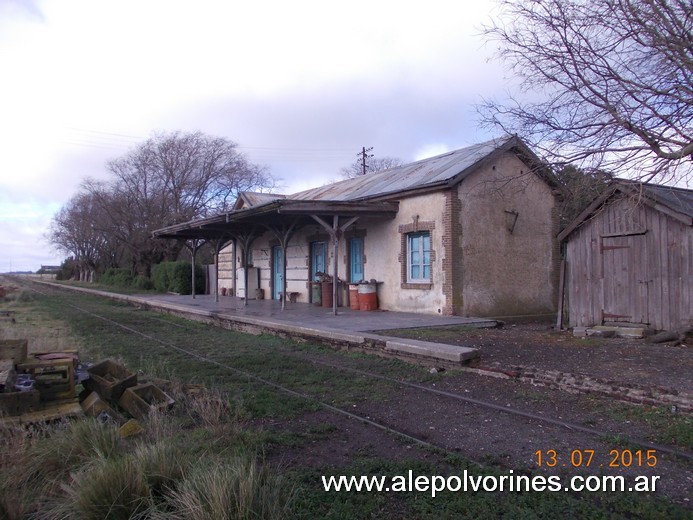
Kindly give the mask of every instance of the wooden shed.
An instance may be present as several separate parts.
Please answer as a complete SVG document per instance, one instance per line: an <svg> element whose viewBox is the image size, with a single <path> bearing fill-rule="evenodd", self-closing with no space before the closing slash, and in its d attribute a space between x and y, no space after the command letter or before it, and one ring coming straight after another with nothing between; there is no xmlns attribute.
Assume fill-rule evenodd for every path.
<svg viewBox="0 0 693 520"><path fill-rule="evenodd" d="M562 317L567 317L568 326L591 326L605 324L641 324L656 330L676 330L693 327L693 190L624 181L617 181L558 236L565 250L565 268L560 295L563 312Z"/></svg>

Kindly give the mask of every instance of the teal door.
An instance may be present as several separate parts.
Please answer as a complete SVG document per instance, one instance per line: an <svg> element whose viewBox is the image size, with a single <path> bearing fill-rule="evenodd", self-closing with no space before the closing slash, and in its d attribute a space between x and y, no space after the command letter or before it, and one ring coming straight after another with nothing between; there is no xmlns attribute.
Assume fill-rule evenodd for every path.
<svg viewBox="0 0 693 520"><path fill-rule="evenodd" d="M281 246L273 246L272 251L273 269L272 267L273 279L273 290L272 299L279 300L280 298L280 294L283 290L283 284L284 280L283 276L284 258L283 252Z"/></svg>
<svg viewBox="0 0 693 520"><path fill-rule="evenodd" d="M311 281L317 281L317 273L326 273L326 242L311 242L310 246L311 262Z"/></svg>
<svg viewBox="0 0 693 520"><path fill-rule="evenodd" d="M350 262L350 282L354 283L362 281L364 278L363 250L364 246L363 238L351 238L349 245L350 249L350 254L349 258Z"/></svg>

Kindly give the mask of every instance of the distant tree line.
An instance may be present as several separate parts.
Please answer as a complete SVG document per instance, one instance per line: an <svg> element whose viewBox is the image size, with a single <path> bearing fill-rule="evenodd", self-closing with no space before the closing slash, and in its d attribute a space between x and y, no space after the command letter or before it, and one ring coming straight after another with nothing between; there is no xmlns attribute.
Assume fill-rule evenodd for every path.
<svg viewBox="0 0 693 520"><path fill-rule="evenodd" d="M166 260L177 260L183 246L177 242L151 238L152 230L229 210L240 191L262 191L274 187L274 180L265 168L250 163L230 140L201 133L172 132L156 134L121 157L106 163L110 177L107 181L85 180L77 194L54 216L49 232L49 240L70 258L69 267L79 273L79 278L86 281L110 268L128 268L132 274L150 278L152 266Z"/></svg>

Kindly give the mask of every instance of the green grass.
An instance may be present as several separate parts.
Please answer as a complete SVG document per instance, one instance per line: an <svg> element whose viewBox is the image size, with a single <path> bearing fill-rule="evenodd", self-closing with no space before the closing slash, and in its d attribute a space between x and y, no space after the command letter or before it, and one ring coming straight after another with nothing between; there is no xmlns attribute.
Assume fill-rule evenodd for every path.
<svg viewBox="0 0 693 520"><path fill-rule="evenodd" d="M688 414L672 413L671 409L666 407L638 406L632 406L612 401L597 400L590 397L584 397L595 414L608 417L623 423L638 422L648 424L654 433L648 440L677 447L687 450L693 450L693 418Z"/></svg>
<svg viewBox="0 0 693 520"><path fill-rule="evenodd" d="M332 423L310 423L301 430L299 418L320 408L316 401L290 396L217 365L194 360L179 351L72 308L70 303L127 325L179 347L195 351L229 367L247 371L346 409L361 401L397 397L398 386L286 357L287 352L305 355L412 381L430 381L446 377L402 362L354 353L338 353L314 343L296 343L270 335L247 335L133 308L127 305L90 296L58 293L54 296L36 296L21 312L26 324L69 328L69 334L81 347L82 357L95 361L104 357L119 358L131 369L182 383L203 384L210 391L197 398L175 394L179 402L172 414L155 414L148 419L145 433L140 439L109 443L108 436L92 441L60 431L46 438L46 446L63 446L70 439L80 448L60 453L61 458L21 478L32 485L10 497L0 492L0 507L26 515L38 506L55 516L66 511L74 517L87 518L103 515L102 504L109 503L126 518L134 510L147 512L150 518L193 518L191 511L203 512L205 518L244 517L250 509L261 518L498 518L551 518L562 517L609 518L684 518L683 510L654 497L628 494L608 495L553 493L443 493L433 498L425 493L326 493L321 486L320 475L405 474L410 470L419 475L460 474L466 469L485 476L499 471L489 467L481 469L457 457L428 453L406 460L392 461L369 457L369 449L360 450L354 463L338 468L268 468L258 462L263 453L281 454L283 449L310 449L315 442L326 442L339 431ZM63 486L50 487L47 497L38 484L63 480ZM29 442L28 456L45 443L43 438ZM252 489L242 500L229 490ZM6 483L18 474L2 470L2 481ZM656 414L639 419L665 421ZM251 477L241 486L240 473ZM122 490L122 494L109 494L113 488ZM627 413L615 407L610 413ZM687 422L677 423L685 432Z"/></svg>

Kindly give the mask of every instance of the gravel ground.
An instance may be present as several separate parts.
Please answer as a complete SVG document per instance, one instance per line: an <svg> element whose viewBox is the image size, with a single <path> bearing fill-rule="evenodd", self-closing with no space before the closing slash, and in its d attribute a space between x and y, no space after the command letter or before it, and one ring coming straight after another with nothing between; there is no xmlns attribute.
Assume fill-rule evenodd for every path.
<svg viewBox="0 0 693 520"><path fill-rule="evenodd" d="M658 491L675 501L690 507L689 498L693 483L690 460L657 451L657 466L638 465L609 467L618 450L646 449L622 438L658 443L682 451L691 450L678 439L662 437L662 425L669 421L665 415L653 420L653 408L612 402L609 398L568 393L512 380L494 378L467 372L446 371L432 376L429 386L497 405L583 426L601 432L595 435L425 392L409 387L394 388L383 398L362 400L347 405L352 412L431 443L472 460L519 471L530 470L569 477L575 475L659 475ZM599 377L617 378L627 381L690 389L691 348L648 344L643 341L614 339L584 340L551 331L544 325L533 325L466 331L406 332L407 337L450 343L457 334L456 344L480 348L484 361L509 365L531 365L549 369L571 370ZM416 446L366 424L325 412L305 414L299 421L264 426L297 432L334 425L334 431L323 439L315 439L308 448L288 449L282 447L276 456L285 465L342 466L358 454L394 459L432 457L429 453L418 450ZM569 458L574 450L595 450L591 467L574 467ZM555 450L560 458L555 468L538 468L536 451ZM651 367L653 359L657 361L656 371Z"/></svg>
<svg viewBox="0 0 693 520"><path fill-rule="evenodd" d="M552 326L544 323L510 325L491 329L441 328L401 330L397 332L387 331L388 335L398 335L411 338L476 348L480 349L482 365L499 364L506 367L518 366L529 366L549 370L556 370L637 384L652 385L689 393L693 393L693 337L688 345L653 344L646 339L600 338L575 338L570 331L555 331Z"/></svg>

